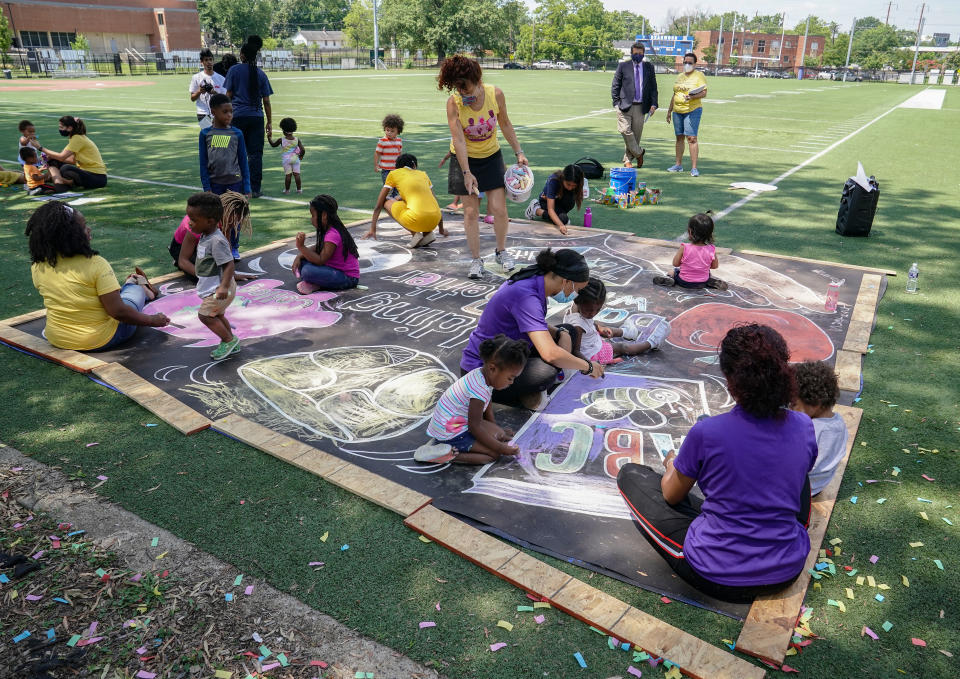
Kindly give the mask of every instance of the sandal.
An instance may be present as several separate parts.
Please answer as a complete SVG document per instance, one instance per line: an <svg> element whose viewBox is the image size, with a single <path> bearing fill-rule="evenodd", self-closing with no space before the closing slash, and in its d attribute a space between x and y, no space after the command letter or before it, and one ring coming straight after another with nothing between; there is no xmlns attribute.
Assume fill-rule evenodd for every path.
<svg viewBox="0 0 960 679"><path fill-rule="evenodd" d="M138 276L142 277L143 281L141 283L145 288L152 293L155 298L160 296L160 291L153 285L149 281L144 271L140 267L135 267L135 271Z"/></svg>
<svg viewBox="0 0 960 679"><path fill-rule="evenodd" d="M130 283L138 285L144 289L144 293L147 301L152 301L156 299L156 295L150 288L145 277L137 274L130 274L124 282L125 284Z"/></svg>

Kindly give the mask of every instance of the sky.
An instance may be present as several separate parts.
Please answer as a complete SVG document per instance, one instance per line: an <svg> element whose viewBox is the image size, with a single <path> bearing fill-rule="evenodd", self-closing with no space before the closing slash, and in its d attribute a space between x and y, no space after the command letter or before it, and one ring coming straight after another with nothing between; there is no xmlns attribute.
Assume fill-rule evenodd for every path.
<svg viewBox="0 0 960 679"><path fill-rule="evenodd" d="M767 14L786 12L787 25L793 27L809 14L836 21L847 28L855 17L874 16L885 21L889 0L845 0L841 3L831 0L783 0L779 3L768 0L717 0L698 2L683 0L674 3L645 0L601 0L607 10L628 10L647 16L658 28L666 23L668 11L683 15L684 10L702 9L714 13L736 10L751 15L757 12ZM936 32L950 33L952 42L956 42L960 33L960 0L936 0L932 3L926 3L924 36ZM890 10L890 22L900 28L916 29L922 2L911 0L899 0L892 3ZM535 0L527 0L529 5L536 6Z"/></svg>

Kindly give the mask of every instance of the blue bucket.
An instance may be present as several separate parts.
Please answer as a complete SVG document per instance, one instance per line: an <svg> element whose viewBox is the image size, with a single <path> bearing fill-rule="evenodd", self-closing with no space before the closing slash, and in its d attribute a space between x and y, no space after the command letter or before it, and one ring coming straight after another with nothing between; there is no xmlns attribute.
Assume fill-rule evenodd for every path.
<svg viewBox="0 0 960 679"><path fill-rule="evenodd" d="M619 195L627 193L634 190L636 186L636 168L619 168L615 167L610 169L610 186L613 190L615 195Z"/></svg>

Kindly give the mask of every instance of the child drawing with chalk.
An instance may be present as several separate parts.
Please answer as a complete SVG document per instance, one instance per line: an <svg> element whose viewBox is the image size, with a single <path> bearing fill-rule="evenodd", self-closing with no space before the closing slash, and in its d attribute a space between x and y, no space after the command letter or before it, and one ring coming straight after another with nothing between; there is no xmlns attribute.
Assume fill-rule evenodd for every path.
<svg viewBox="0 0 960 679"><path fill-rule="evenodd" d="M709 288L725 290L729 287L726 282L711 276L710 271L718 268L719 264L713 242L714 222L709 212L694 215L688 222L687 234L689 242L681 244L673 259L674 272L672 276L656 276L652 279L654 284L667 287L676 286L687 288Z"/></svg>
<svg viewBox="0 0 960 679"><path fill-rule="evenodd" d="M509 444L514 432L503 429L496 423L491 406L493 391L506 389L523 370L529 353L527 342L508 339L505 335L500 334L479 344L479 352L483 365L467 373L445 391L436 406L426 432L434 439L417 449L414 456L417 461L431 463L455 462L465 464L486 464L503 457L517 455L517 446Z"/></svg>
<svg viewBox="0 0 960 679"><path fill-rule="evenodd" d="M663 320L644 341L636 342L640 332L637 325L628 321L620 328L601 326L593 320L603 308L606 300L606 289L604 283L596 277L590 277L586 286L580 290L574 301L574 305L565 314L562 327L572 331L573 347L571 353L578 354L584 358L605 365L617 362L624 356L633 356L659 348L670 332L670 324ZM614 337L621 337L630 341L620 342L611 342L606 340Z"/></svg>

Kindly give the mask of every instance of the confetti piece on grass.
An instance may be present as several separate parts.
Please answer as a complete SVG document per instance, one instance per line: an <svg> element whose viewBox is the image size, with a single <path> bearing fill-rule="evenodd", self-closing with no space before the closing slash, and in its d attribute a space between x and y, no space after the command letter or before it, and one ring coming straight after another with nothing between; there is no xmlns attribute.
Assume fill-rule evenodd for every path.
<svg viewBox="0 0 960 679"><path fill-rule="evenodd" d="M231 593L226 593L225 595L225 599L227 602L231 602L233 599L233 594Z"/></svg>
<svg viewBox="0 0 960 679"><path fill-rule="evenodd" d="M853 592L852 588L845 588L845 593L847 598L851 600L855 598Z"/></svg>
<svg viewBox="0 0 960 679"><path fill-rule="evenodd" d="M934 502L931 500L920 497L917 497L917 501L925 503L929 503L931 504Z"/></svg>
<svg viewBox="0 0 960 679"><path fill-rule="evenodd" d="M873 587L877 586L875 580L873 576L867 576L867 582L868 586Z"/></svg>
<svg viewBox="0 0 960 679"><path fill-rule="evenodd" d="M660 599L662 603L668 604L672 603L671 599L665 596L662 596Z"/></svg>
<svg viewBox="0 0 960 679"><path fill-rule="evenodd" d="M42 599L42 595L34 595L30 594L32 595L27 595L26 594L25 599L29 601L38 601Z"/></svg>
<svg viewBox="0 0 960 679"><path fill-rule="evenodd" d="M75 647L77 643L81 640L81 635L77 634L73 634L67 644L67 646L71 647Z"/></svg>
<svg viewBox="0 0 960 679"><path fill-rule="evenodd" d="M936 479L932 478L926 474L921 474L922 478L930 482L934 482L935 480Z"/></svg>
<svg viewBox="0 0 960 679"><path fill-rule="evenodd" d="M87 443L85 447L91 447L99 445L99 442L90 442L92 443Z"/></svg>
<svg viewBox="0 0 960 679"><path fill-rule="evenodd" d="M834 538L829 541L830 546L835 546L842 543L842 539L838 538Z"/></svg>
<svg viewBox="0 0 960 679"><path fill-rule="evenodd" d="M902 584L906 587L910 586L909 580L906 575L901 575Z"/></svg>
<svg viewBox="0 0 960 679"><path fill-rule="evenodd" d="M533 604L534 609L547 609L552 608L551 604L547 602L537 602Z"/></svg>
<svg viewBox="0 0 960 679"><path fill-rule="evenodd" d="M428 538L422 535L420 535L419 538L420 541L426 543L431 543L432 541Z"/></svg>
<svg viewBox="0 0 960 679"><path fill-rule="evenodd" d="M520 605L519 604L516 608L517 612L531 612L534 610L532 606Z"/></svg>
<svg viewBox="0 0 960 679"><path fill-rule="evenodd" d="M876 501L877 503L878 504L883 504L886 500L886 498L880 498Z"/></svg>
<svg viewBox="0 0 960 679"><path fill-rule="evenodd" d="M267 658L272 655L272 651L267 647L265 645L261 645L258 649L262 657Z"/></svg>
<svg viewBox="0 0 960 679"><path fill-rule="evenodd" d="M799 673L799 670L796 669L789 666L785 664L784 664L782 665L781 666L781 670L786 673Z"/></svg>
<svg viewBox="0 0 960 679"><path fill-rule="evenodd" d="M277 658L280 662L281 666L286 667L290 664L287 658L284 653L279 653L278 655L277 653Z"/></svg>
<svg viewBox="0 0 960 679"><path fill-rule="evenodd" d="M632 666L628 666L627 673L633 676L638 677L642 677L642 672L636 668Z"/></svg>
<svg viewBox="0 0 960 679"><path fill-rule="evenodd" d="M495 652L507 646L507 644L503 642L500 642L492 644L489 646L491 652Z"/></svg>
<svg viewBox="0 0 960 679"><path fill-rule="evenodd" d="M854 504L856 504L858 500L858 496L853 496L850 498L850 502Z"/></svg>
<svg viewBox="0 0 960 679"><path fill-rule="evenodd" d="M146 646L141 646L143 647L138 648L135 652L136 655L141 656L146 655L147 651Z"/></svg>
<svg viewBox="0 0 960 679"><path fill-rule="evenodd" d="M51 640L55 639L55 632L54 628L50 628L46 633L47 639Z"/></svg>
<svg viewBox="0 0 960 679"><path fill-rule="evenodd" d="M309 562L308 565L312 567L319 566L323 566L324 562L315 561L313 562Z"/></svg>
<svg viewBox="0 0 960 679"><path fill-rule="evenodd" d="M889 585L884 584L880 583L882 584L878 584L878 589L883 590L888 590L890 589Z"/></svg>
<svg viewBox="0 0 960 679"><path fill-rule="evenodd" d="M252 594L254 590L254 585L250 585L245 588L244 593L247 596L253 595Z"/></svg>
<svg viewBox="0 0 960 679"><path fill-rule="evenodd" d="M104 475L99 475L95 478L100 481L103 482L108 480L110 478Z"/></svg>
<svg viewBox="0 0 960 679"><path fill-rule="evenodd" d="M573 654L573 655L576 660L581 668L587 668L587 665L581 653L579 651Z"/></svg>
<svg viewBox="0 0 960 679"><path fill-rule="evenodd" d="M886 598L882 595L878 593L877 593L874 598L879 602L883 602L885 599Z"/></svg>
<svg viewBox="0 0 960 679"><path fill-rule="evenodd" d="M861 637L864 633L865 634L875 640L879 639L878 635L872 631L869 627L864 626L862 629Z"/></svg>
<svg viewBox="0 0 960 679"><path fill-rule="evenodd" d="M242 583L243 576L244 575L241 574L237 575L234 581L234 586L238 586Z"/></svg>
<svg viewBox="0 0 960 679"><path fill-rule="evenodd" d="M534 617L535 622L538 624L542 624L545 620L545 616L541 614Z"/></svg>
<svg viewBox="0 0 960 679"><path fill-rule="evenodd" d="M884 631L888 632L893 628L893 624L889 621L885 621L881 626Z"/></svg>
<svg viewBox="0 0 960 679"><path fill-rule="evenodd" d="M945 517L941 517L943 521L949 525L955 525L949 519Z"/></svg>
<svg viewBox="0 0 960 679"><path fill-rule="evenodd" d="M910 542L909 545L910 547L915 548L922 547L924 542L918 541L915 542Z"/></svg>
<svg viewBox="0 0 960 679"><path fill-rule="evenodd" d="M257 643L261 643L262 645L263 640L261 636L256 632L255 632L251 634L251 638Z"/></svg>
<svg viewBox="0 0 960 679"><path fill-rule="evenodd" d="M329 531L327 531L320 537L320 541L322 542L326 542L329 536Z"/></svg>
<svg viewBox="0 0 960 679"><path fill-rule="evenodd" d="M940 559L935 559L933 560L939 570L944 570L944 567Z"/></svg>
<svg viewBox="0 0 960 679"><path fill-rule="evenodd" d="M139 679L155 679L156 675L155 673L152 673L145 670L139 670L135 676Z"/></svg>
<svg viewBox="0 0 960 679"><path fill-rule="evenodd" d="M340 551L347 551L349 548L349 544L345 544L341 546Z"/></svg>
<svg viewBox="0 0 960 679"><path fill-rule="evenodd" d="M419 623L419 629L431 628L436 626L436 623L433 621L423 621Z"/></svg>
<svg viewBox="0 0 960 679"><path fill-rule="evenodd" d="M913 645L917 646L924 647L927 645L925 641L921 639L917 638L912 638L911 640L913 644Z"/></svg>
<svg viewBox="0 0 960 679"><path fill-rule="evenodd" d="M30 631L26 630L17 635L13 637L13 642L18 643L23 640L31 636Z"/></svg>
<svg viewBox="0 0 960 679"><path fill-rule="evenodd" d="M156 560L160 560L164 558L170 552L166 551L156 557Z"/></svg>
<svg viewBox="0 0 960 679"><path fill-rule="evenodd" d="M216 679L231 679L233 673L229 671L225 670L216 670L214 675Z"/></svg>
<svg viewBox="0 0 960 679"><path fill-rule="evenodd" d="M507 630L508 632L513 630L513 624L503 620L499 620L501 621L498 621L497 626Z"/></svg>
<svg viewBox="0 0 960 679"><path fill-rule="evenodd" d="M879 559L880 558L876 555L872 555L869 559L870 562L874 564L876 564Z"/></svg>

